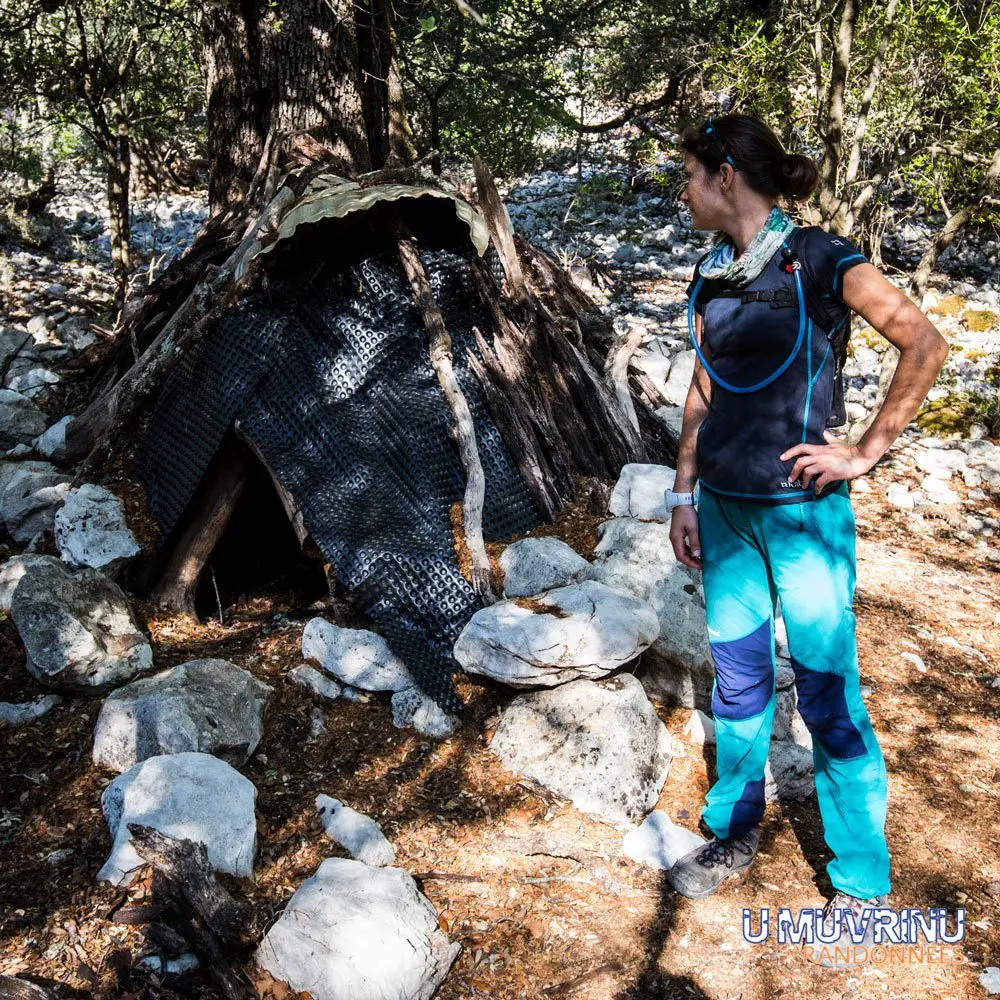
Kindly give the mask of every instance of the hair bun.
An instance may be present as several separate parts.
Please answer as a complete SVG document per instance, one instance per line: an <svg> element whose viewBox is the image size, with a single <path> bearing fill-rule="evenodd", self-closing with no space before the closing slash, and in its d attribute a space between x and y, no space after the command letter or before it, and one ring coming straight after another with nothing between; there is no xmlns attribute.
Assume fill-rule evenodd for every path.
<svg viewBox="0 0 1000 1000"><path fill-rule="evenodd" d="M801 200L809 197L815 189L819 179L819 174L816 164L810 158L798 153L786 153L778 163L779 185L782 194L794 200Z"/></svg>

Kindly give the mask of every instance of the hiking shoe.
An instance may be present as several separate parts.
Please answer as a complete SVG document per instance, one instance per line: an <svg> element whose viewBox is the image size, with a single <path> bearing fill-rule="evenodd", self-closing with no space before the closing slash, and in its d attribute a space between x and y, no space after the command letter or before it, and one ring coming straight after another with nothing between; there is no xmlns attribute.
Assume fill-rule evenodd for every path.
<svg viewBox="0 0 1000 1000"><path fill-rule="evenodd" d="M874 922L870 913L866 916L865 911L888 906L887 896L883 895L868 899L863 899L838 891L824 907L821 919L823 941L815 941L811 955L812 959L825 968L845 969L865 964L874 944ZM851 935L851 916L857 932L864 926L864 935Z"/></svg>
<svg viewBox="0 0 1000 1000"><path fill-rule="evenodd" d="M695 899L707 896L716 890L726 877L746 871L757 853L761 831L760 827L754 827L751 831L742 836L723 839L715 838L680 858L666 873L666 879L675 890L685 897Z"/></svg>

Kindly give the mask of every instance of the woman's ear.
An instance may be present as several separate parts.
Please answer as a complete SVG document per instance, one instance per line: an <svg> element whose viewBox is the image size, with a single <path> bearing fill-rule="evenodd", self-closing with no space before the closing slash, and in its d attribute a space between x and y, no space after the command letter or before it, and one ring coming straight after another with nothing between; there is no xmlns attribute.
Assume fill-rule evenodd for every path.
<svg viewBox="0 0 1000 1000"><path fill-rule="evenodd" d="M735 171L731 165L727 163L722 163L719 168L720 180L720 187L723 192L730 190L733 184L735 176Z"/></svg>

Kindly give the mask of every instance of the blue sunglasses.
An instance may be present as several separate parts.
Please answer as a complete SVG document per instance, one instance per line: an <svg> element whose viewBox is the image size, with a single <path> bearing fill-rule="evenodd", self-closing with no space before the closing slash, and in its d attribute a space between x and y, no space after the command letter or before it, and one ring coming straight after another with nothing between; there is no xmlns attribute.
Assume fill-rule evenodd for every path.
<svg viewBox="0 0 1000 1000"><path fill-rule="evenodd" d="M715 131L711 124L707 124L703 129L703 133L707 136L711 136L712 140L718 145L725 159L734 169L738 169L732 157L729 153L724 143ZM708 122L711 122L711 117Z"/></svg>

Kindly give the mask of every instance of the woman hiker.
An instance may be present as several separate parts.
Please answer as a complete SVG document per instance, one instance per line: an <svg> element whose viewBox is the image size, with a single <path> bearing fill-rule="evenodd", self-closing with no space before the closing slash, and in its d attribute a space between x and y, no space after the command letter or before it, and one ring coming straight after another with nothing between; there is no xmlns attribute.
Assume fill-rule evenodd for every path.
<svg viewBox="0 0 1000 1000"><path fill-rule="evenodd" d="M687 898L707 897L727 877L747 869L757 852L765 806L764 777L775 707L774 611L780 600L802 716L812 735L816 789L826 842L834 857L826 868L836 893L823 913L832 921L844 910L885 906L890 887L890 858L884 834L887 788L885 763L860 692L852 601L855 584L855 524L847 482L868 472L913 418L947 357L948 344L920 310L848 241L815 227L799 229L778 205L779 199L805 200L817 186L818 168L807 156L786 153L770 127L750 116L727 114L682 135L687 186L683 195L696 230L719 231L718 239L697 265L689 290L689 326L697 360L684 411L674 490L666 493L674 552L681 564L702 570L710 647L716 671L712 694L718 779L708 793L702 819L715 838L680 859L666 877ZM856 446L839 441L825 430L844 421L839 362L853 309L901 352L884 404Z"/></svg>

